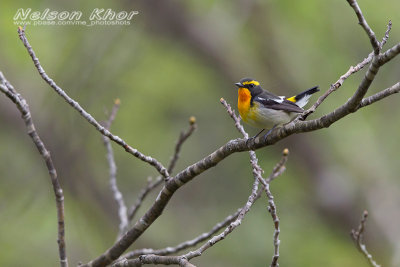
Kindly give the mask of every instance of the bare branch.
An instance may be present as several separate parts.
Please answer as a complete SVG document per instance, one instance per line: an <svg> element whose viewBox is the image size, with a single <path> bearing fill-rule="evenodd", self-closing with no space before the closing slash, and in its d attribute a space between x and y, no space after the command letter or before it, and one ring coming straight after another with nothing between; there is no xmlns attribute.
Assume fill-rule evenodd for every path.
<svg viewBox="0 0 400 267"><path fill-rule="evenodd" d="M392 86L381 91L373 95L363 99L359 107L360 108L370 105L376 102L393 94L398 93L400 92L400 81Z"/></svg>
<svg viewBox="0 0 400 267"><path fill-rule="evenodd" d="M196 238L182 243L174 247L169 247L162 249L157 250L151 249L141 249L133 251L127 254L122 257L125 261L125 258L129 259L141 255L146 254L165 255L169 255L180 251L190 247L194 246L210 237L210 236L214 234L237 218L242 209L239 209L237 212L225 218L224 220L213 227L210 232L204 233ZM282 174L285 169L284 165L287 160L288 151L286 148L284 151L284 156L280 161L275 167L268 180L271 181L278 176ZM234 113L231 107L225 100L221 99L221 103L226 107L228 112L231 116L238 124L243 131L245 133L243 128L239 122L240 120ZM261 195L263 188L257 192L254 200L257 200ZM260 167L256 167L260 169Z"/></svg>
<svg viewBox="0 0 400 267"><path fill-rule="evenodd" d="M380 49L384 48L383 47L386 43L389 38L389 34L391 30L392 26L392 22L390 19L387 26L387 29L383 38L381 42L380 43Z"/></svg>
<svg viewBox="0 0 400 267"><path fill-rule="evenodd" d="M315 111L329 95L341 87L346 79L350 77L353 74L359 71L364 68L367 64L369 64L374 56L374 51L372 51L362 62L358 63L355 67L351 66L350 67L348 71L344 74L333 84L330 87L324 94L320 96L316 102L307 110L300 115L299 118L300 120L304 120L311 114L315 112ZM385 34L380 44L380 48L381 50L386 43L389 37L389 33L391 29L393 23L389 20Z"/></svg>
<svg viewBox="0 0 400 267"><path fill-rule="evenodd" d="M252 166L254 178L262 184L268 198L269 207L269 211L272 217L274 224L274 235L273 239L274 247L274 255L272 259L271 267L275 267L278 266L279 252L279 247L280 243L279 236L280 230L279 226L280 222L276 210L276 206L274 202L274 198L269 188L269 183L274 179L283 173L285 169L284 165L287 161L289 153L289 151L286 147L283 152L283 156L281 160L277 164L274 168L268 179L266 180L262 177L263 169L258 165L258 160L254 151L249 151L250 155L250 161ZM220 101L224 106L227 110L228 113L234 121L235 125L239 132L243 134L246 139L248 136L243 127L240 123L240 119L236 115L230 105L221 97Z"/></svg>
<svg viewBox="0 0 400 267"><path fill-rule="evenodd" d="M219 235L215 236L202 246L195 251L191 251L184 256L189 259L199 256L206 250L211 247L216 243L222 240L238 226L240 225L242 220L247 212L248 212L255 201L259 198L260 194L257 193L258 189L259 181L256 177L253 185L252 192L248 199L247 203L245 205L241 210L235 221L231 223L224 231L224 232ZM248 139L248 135L245 131L243 127L240 123L240 119L236 116L233 110L229 104L221 97L220 101L224 106L227 110L228 113L234 121L235 125L239 132L243 134ZM258 167L253 168L253 172L261 173L261 168L255 163ZM250 151L251 158L257 160L256 156L254 151Z"/></svg>
<svg viewBox="0 0 400 267"><path fill-rule="evenodd" d="M384 53L373 57L372 62L358 88L354 95L344 104L332 112L317 119L309 121L302 121L296 120L276 130L270 134L271 139L270 142L274 143L273 136L284 138L288 134L292 134L292 130L297 133L312 131L328 127L335 122L351 113L357 111L360 107L367 106L362 104L363 98L367 92L379 69L382 66L391 60L400 53L400 43L399 43ZM385 36L382 43L386 42L391 26L391 22L389 22ZM252 140L255 142L259 142L259 140ZM376 101L383 98L376 98ZM251 141L248 146L252 146ZM306 116L308 111L304 112ZM258 147L257 143L255 147Z"/></svg>
<svg viewBox="0 0 400 267"><path fill-rule="evenodd" d="M243 210L241 208L233 214L228 216L222 221L215 225L208 233L204 233L197 237L191 240L182 243L174 247L169 247L162 249L155 250L153 249L143 249L135 250L122 256L123 260L133 258L137 256L146 254L165 255L169 255L178 252L187 248L195 246L199 243L207 239L224 227L236 220L239 214ZM286 163L288 154L288 150L286 148L283 153L283 156L279 163L277 164L268 179L270 181L275 178L282 174L285 169L284 163ZM261 197L261 194L265 187L262 187L257 193L254 198L254 201ZM229 110L230 106L224 101L224 105L227 104L226 108ZM277 244L278 242L273 241Z"/></svg>
<svg viewBox="0 0 400 267"><path fill-rule="evenodd" d="M264 188L264 190L268 198L269 209L268 210L270 213L273 220L274 226L274 234L273 239L274 249L274 253L270 267L277 267L278 265L279 253L280 239L279 241L280 227L280 221L278 216L277 215L277 211L273 196L270 190L269 185L261 176L258 176L258 180L263 184ZM271 177L276 176L274 177L278 176L278 173L277 173L272 172ZM288 154L284 154L284 157L287 157Z"/></svg>
<svg viewBox="0 0 400 267"><path fill-rule="evenodd" d="M103 141L107 151L107 160L109 165L110 185L111 190L116 201L118 205L118 213L120 221L119 227L119 231L117 239L121 237L127 229L129 225L128 217L127 212L127 208L124 202L123 196L119 189L118 189L116 176L117 168L115 162L114 155L111 143L109 138L103 135ZM115 118L119 108L120 104L120 100L116 99L109 118L105 123L105 129L109 130L113 121Z"/></svg>
<svg viewBox="0 0 400 267"><path fill-rule="evenodd" d="M163 180L161 176L159 176L153 183L151 177L148 178L146 186L141 190L134 204L130 209L128 215L128 220L131 222L143 202L144 198L155 188L162 183Z"/></svg>
<svg viewBox="0 0 400 267"><path fill-rule="evenodd" d="M254 203L261 195L261 191L258 191L259 182L262 181L263 190L268 191L270 195L267 194L269 201L269 205L271 214L274 220L275 231L274 236L274 242L275 250L271 266L278 266L277 261L279 257L279 220L276 214L276 207L273 201L272 193L271 195L268 187L268 190L265 185L269 186L261 176L261 168L257 164L258 163L252 160L252 164L257 165L258 167L253 166L253 173L255 176L255 180L253 186L251 195L249 197L247 202L243 208L241 208L240 212L235 221L234 221L220 234L212 238L197 250L189 252L183 256L189 260L195 257L201 256L203 252L214 245L218 242L226 238L234 229L240 225L244 217L250 209ZM286 153L283 157L287 157ZM282 170L279 167L278 170Z"/></svg>
<svg viewBox="0 0 400 267"><path fill-rule="evenodd" d="M150 254L152 255L143 255L136 259L130 260L125 259L118 262L112 265L112 267L134 267L141 266L147 264L153 264L174 265L178 265L182 267L196 267L196 266L190 263L185 257L179 256L164 256L154 255Z"/></svg>
<svg viewBox="0 0 400 267"><path fill-rule="evenodd" d="M356 111L358 106L364 97L381 66L396 56L400 51L400 44L387 51L384 55L380 55L381 46L374 33L369 26L366 21L356 1L357 0L347 0L350 5L354 10L358 18L360 24L363 28L367 34L370 39L372 46L374 50L374 56L370 65L364 77L355 93L344 106L351 112ZM390 21L385 36L385 40L391 26Z"/></svg>
<svg viewBox="0 0 400 267"><path fill-rule="evenodd" d="M256 156L254 151L250 151L250 160L253 170L253 174L256 180L257 180L261 183L266 194L268 199L268 211L270 212L274 225L274 232L273 239L274 249L274 253L270 267L278 267L279 252L280 240L279 241L280 227L280 223L279 218L277 214L277 209L275 204L274 199L269 187L270 184L262 177L263 170L261 168L258 164L258 160ZM286 163L289 152L289 149L284 149L282 158L274 168L270 175L268 180L271 181L278 176L283 173L285 169L284 164Z"/></svg>
<svg viewBox="0 0 400 267"><path fill-rule="evenodd" d="M283 151L281 160L277 163L269 177L266 180L259 178L264 187L264 189L268 198L269 207L269 211L273 220L274 224L274 236L273 240L274 246L274 255L272 259L271 267L279 266L278 262L279 256L279 250L280 242L279 238L280 230L280 221L277 215L276 207L273 196L269 188L270 182L282 174L286 170L285 165L288 159L289 151L286 147Z"/></svg>
<svg viewBox="0 0 400 267"><path fill-rule="evenodd" d="M376 263L373 259L372 255L367 251L365 244L363 244L363 235L365 228L366 221L368 216L368 212L365 210L363 213L362 220L361 218L360 224L357 231L353 229L350 234L360 252L367 258L371 266L376 267L380 267L380 265Z"/></svg>
<svg viewBox="0 0 400 267"><path fill-rule="evenodd" d="M0 72L0 91L4 93L17 107L20 112L26 126L28 134L31 138L46 164L51 180L56 201L58 224L58 241L60 264L61 267L68 267L68 262L66 254L65 235L64 206L64 198L63 191L58 179L56 170L51 157L50 153L46 148L35 128L31 115L29 107L26 101L13 87L5 78L2 72Z"/></svg>
<svg viewBox="0 0 400 267"><path fill-rule="evenodd" d="M269 188L269 183L274 179L284 172L285 168L284 164L287 162L289 151L288 149L284 149L282 158L278 164L274 168L271 174L267 180L262 177L263 169L258 165L258 160L254 151L249 151L250 157L250 161L252 166L254 178L261 183L266 194L268 198L269 208L274 224L274 235L273 239L274 247L274 255L272 259L271 267L275 267L278 266L279 252L279 247L280 243L279 236L280 231L279 224L279 218L276 211L276 206L274 202L274 198ZM246 139L248 136L243 127L240 123L240 119L236 115L230 105L221 97L220 101L224 106L227 110L228 113L234 121L235 125L239 132L243 134Z"/></svg>
<svg viewBox="0 0 400 267"><path fill-rule="evenodd" d="M208 241L198 249L194 251L191 251L183 256L189 260L195 257L201 256L204 251L205 251L220 241L226 238L227 235L231 233L234 229L240 225L244 217L249 211L251 207L254 203L256 199L259 184L259 180L255 178L254 184L253 182L252 192L247 201L245 205L241 210L235 221L229 224L229 226L220 234L216 236L215 236Z"/></svg>
<svg viewBox="0 0 400 267"><path fill-rule="evenodd" d="M285 148L282 153L283 156L282 156L281 160L277 163L269 177L265 180L268 184L273 180L282 174L285 170L285 165L288 159L289 151L287 148Z"/></svg>
<svg viewBox="0 0 400 267"><path fill-rule="evenodd" d="M204 233L197 237L191 240L182 243L174 247L169 247L162 249L155 250L153 249L141 249L130 252L123 256L121 261L126 262L126 260L137 256L146 254L165 255L169 255L178 252L187 248L195 246L199 243L207 239L214 234L224 227L236 220L238 216L242 209L239 210L225 218L225 219L214 226L208 233ZM284 165L279 168L275 166L274 171L271 175L277 176L281 174L285 170ZM254 201L261 197L261 194L264 188L260 188L254 198ZM129 261L129 264L133 264L139 260L137 259L135 260ZM277 165L284 164L282 159ZM126 266L124 265L118 265L114 264L113 266ZM120 261L116 263L121 264ZM136 266L134 265L127 265L130 266ZM279 173L275 173L276 170Z"/></svg>
<svg viewBox="0 0 400 267"><path fill-rule="evenodd" d="M279 250L280 242L279 238L280 230L280 222L279 218L277 214L277 209L274 200L274 198L269 188L270 182L282 174L286 169L285 165L288 159L289 151L286 147L282 153L282 157L280 161L276 165L273 170L268 179L263 179L261 175L261 169L257 163L257 158L251 159L251 163L253 167L253 173L262 184L262 188L265 192L267 196L269 205L269 211L271 215L274 225L274 232L273 239L274 249L274 253L270 267L275 267L279 266L278 262L279 256Z"/></svg>
<svg viewBox="0 0 400 267"><path fill-rule="evenodd" d="M120 107L121 102L118 98L114 100L114 104L113 106L110 114L108 120L104 123L104 127L108 130L111 128L111 125L115 119L118 111Z"/></svg>
<svg viewBox="0 0 400 267"><path fill-rule="evenodd" d="M182 131L177 141L175 146L175 150L167 169L170 174L173 172L174 168L179 157L180 151L183 144L193 133L196 130L197 126L196 122L196 118L192 116L189 119L189 127L187 131ZM155 188L162 183L163 179L161 177L157 177L155 181L153 182L149 179L146 186L140 191L139 195L134 204L130 209L128 217L129 221L131 221L140 207L145 197Z"/></svg>
<svg viewBox="0 0 400 267"><path fill-rule="evenodd" d="M380 51L380 46L379 42L376 37L375 34L370 27L365 19L359 6L356 0L347 0L347 1L354 10L358 18L359 22L359 23L363 28L367 34L369 38L374 51L374 55L378 55Z"/></svg>
<svg viewBox="0 0 400 267"><path fill-rule="evenodd" d="M168 255L173 254L188 248L193 247L205 240L209 238L220 230L228 225L237 218L241 210L242 209L238 209L235 213L228 216L222 221L217 224L208 232L202 234L191 240L186 241L174 247L169 247L161 249L138 249L126 254L121 258L133 258L137 256L147 254L163 255ZM260 194L256 199L260 198Z"/></svg>
<svg viewBox="0 0 400 267"><path fill-rule="evenodd" d="M400 53L400 43L398 43L398 44L394 46L390 49L388 50L380 56L379 64L383 65L385 64L392 59Z"/></svg>
<svg viewBox="0 0 400 267"><path fill-rule="evenodd" d="M168 167L168 172L171 174L175 166L177 161L179 158L180 151L183 143L191 136L196 129L197 128L196 119L193 115L189 120L189 128L186 132L182 131L175 146L175 151L173 156L172 157Z"/></svg>
<svg viewBox="0 0 400 267"><path fill-rule="evenodd" d="M19 37L23 43L32 59L34 64L43 80L51 86L55 91L58 94L70 105L76 110L91 124L103 135L106 136L121 146L129 153L143 161L155 167L158 172L165 178L169 177L169 174L166 168L158 161L156 159L149 156L145 155L136 149L128 145L123 139L119 137L114 135L94 119L87 111L82 108L78 102L74 100L65 93L46 73L40 63L26 37L24 29L21 27L18 28Z"/></svg>
<svg viewBox="0 0 400 267"><path fill-rule="evenodd" d="M247 139L249 135L248 134L244 129L240 122L240 117L236 116L235 112L234 111L231 107L225 100L226 99L222 98L220 100L221 103L226 109L231 118L234 120L235 124L235 126L240 133Z"/></svg>
<svg viewBox="0 0 400 267"><path fill-rule="evenodd" d="M368 57L363 60L362 62L358 63L355 67L351 66L348 71L344 74L333 84L330 87L324 94L320 96L316 102L307 110L301 115L301 120L305 120L310 114L315 112L315 111L322 103L326 98L340 87L341 87L346 79L363 68L369 63L370 63L373 57L374 53L370 53Z"/></svg>

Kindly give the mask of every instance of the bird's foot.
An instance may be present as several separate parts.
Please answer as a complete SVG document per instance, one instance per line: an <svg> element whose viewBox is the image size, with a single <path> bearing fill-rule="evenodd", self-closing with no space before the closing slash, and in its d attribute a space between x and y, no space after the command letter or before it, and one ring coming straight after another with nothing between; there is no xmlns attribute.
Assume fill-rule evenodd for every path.
<svg viewBox="0 0 400 267"><path fill-rule="evenodd" d="M261 131L254 136L247 139L246 142L246 146L248 146L248 142L255 140L255 138L256 138L266 129L262 129Z"/></svg>
<svg viewBox="0 0 400 267"><path fill-rule="evenodd" d="M276 128L277 124L275 125L269 130L268 131L264 136L264 142L265 142L269 134Z"/></svg>

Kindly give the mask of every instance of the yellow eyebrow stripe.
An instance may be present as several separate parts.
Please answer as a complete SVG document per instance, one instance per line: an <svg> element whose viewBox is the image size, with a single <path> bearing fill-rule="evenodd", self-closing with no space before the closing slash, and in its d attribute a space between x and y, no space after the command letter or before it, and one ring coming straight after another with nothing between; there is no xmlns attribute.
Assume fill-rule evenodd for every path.
<svg viewBox="0 0 400 267"><path fill-rule="evenodd" d="M248 81L241 83L244 85L253 84L257 86L261 85L260 84L258 81L252 80L253 81Z"/></svg>

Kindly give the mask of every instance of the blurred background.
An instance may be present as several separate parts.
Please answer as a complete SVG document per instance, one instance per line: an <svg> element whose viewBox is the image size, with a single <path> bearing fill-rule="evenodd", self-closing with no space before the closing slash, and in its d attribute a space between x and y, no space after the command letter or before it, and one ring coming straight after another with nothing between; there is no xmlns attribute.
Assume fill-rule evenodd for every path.
<svg viewBox="0 0 400 267"><path fill-rule="evenodd" d="M179 132L187 128L190 115L197 117L198 129L184 145L175 173L205 156L229 140L240 136L219 100L222 96L236 108L237 89L234 85L240 78L250 76L260 81L264 88L280 95L292 95L316 85L320 86L323 92L353 65L363 60L372 50L368 39L347 1L292 1L286 0L190 1L39 1L3 0L0 5L0 70L29 103L38 132L51 152L65 193L66 233L67 251L71 267L97 257L114 243L118 230L117 206L110 191L105 151L100 134L68 105L42 80L18 37L13 18L19 8L42 12L47 8L61 12L79 10L86 19L94 8L110 8L116 11L140 11L127 26L27 26L27 36L48 75L99 121L105 120L115 98L121 98L121 107L111 129L113 133L123 138L132 146L166 164L172 155ZM271 184L281 222L280 266L367 266L367 261L357 250L349 235L351 229L357 227L364 208L370 212L364 240L377 261L385 266L400 266L400 191L399 136L400 100L398 95L394 95L337 122L328 129L288 137L275 145L256 151L267 176L287 146L291 152L285 174ZM52 188L45 166L28 136L17 108L2 94L0 100L0 266L56 266L58 262L56 210ZM248 153L233 154L217 166L202 174L176 193L162 215L131 248L161 248L175 245L205 232L246 202L253 182ZM192 262L199 266L268 266L273 253L273 226L264 195L253 207L241 226L226 239ZM128 206L132 205L148 177L157 177L155 170L113 144L118 170L118 184ZM400 41L400 2L396 0L358 0L368 22L379 38L383 37L389 18L394 23L385 50ZM310 119L326 114L346 101L355 91L365 72L363 70L349 78L339 90L330 96ZM400 58L396 58L381 69L368 94L373 94L400 81ZM157 196L158 189L146 199L138 215L142 215ZM257 130L246 127L250 134L256 134Z"/></svg>

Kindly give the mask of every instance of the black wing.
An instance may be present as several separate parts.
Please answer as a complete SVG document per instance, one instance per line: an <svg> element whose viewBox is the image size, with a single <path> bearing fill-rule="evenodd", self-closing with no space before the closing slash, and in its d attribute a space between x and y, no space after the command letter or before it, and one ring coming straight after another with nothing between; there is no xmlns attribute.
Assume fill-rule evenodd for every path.
<svg viewBox="0 0 400 267"><path fill-rule="evenodd" d="M252 100L259 103L266 108L268 108L276 110L280 110L288 112L302 113L304 110L298 106L294 103L285 99L280 98L269 93L265 94L267 92L264 92L256 97Z"/></svg>

